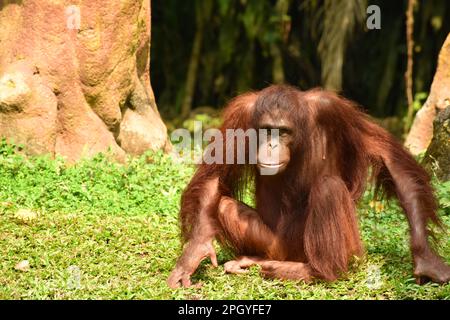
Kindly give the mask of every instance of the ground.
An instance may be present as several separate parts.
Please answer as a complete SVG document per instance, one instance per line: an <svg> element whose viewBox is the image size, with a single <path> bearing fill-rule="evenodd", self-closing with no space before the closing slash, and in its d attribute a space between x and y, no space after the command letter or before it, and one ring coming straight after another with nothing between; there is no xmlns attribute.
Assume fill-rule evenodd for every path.
<svg viewBox="0 0 450 320"><path fill-rule="evenodd" d="M318 281L308 285L301 282L265 280L259 276L257 267L252 268L248 275L224 275L223 263L232 257L230 253L217 247L220 266L215 270L206 260L194 277L194 281L202 283L200 288L170 290L165 282L180 252L179 231L177 219L180 194L194 171L191 166L173 163L168 157L160 154L147 155L133 160L126 166L112 163L103 155L74 166L66 166L63 161L40 157L26 159L4 143L0 144L0 299L450 299L450 285L416 285L413 278L405 219L396 205L371 201L371 193L367 192L359 208L361 230L367 252L366 258L356 262L352 270L341 280L331 283ZM440 215L450 229L450 183L436 183L441 205ZM450 242L447 234L442 236L440 253L450 262Z"/></svg>

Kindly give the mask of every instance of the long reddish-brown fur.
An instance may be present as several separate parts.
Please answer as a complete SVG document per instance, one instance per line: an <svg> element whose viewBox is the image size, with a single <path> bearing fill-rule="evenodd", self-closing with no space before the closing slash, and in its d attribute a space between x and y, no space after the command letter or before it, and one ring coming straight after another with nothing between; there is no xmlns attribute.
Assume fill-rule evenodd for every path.
<svg viewBox="0 0 450 320"><path fill-rule="evenodd" d="M334 93L318 89L302 92L290 86L271 86L261 91L244 94L232 100L224 110L222 132L228 129L242 129L257 128L261 116L277 107L293 123L295 143L291 146L292 156L286 173L279 177L259 177L254 164L201 164L182 196L180 215L183 239L191 246L209 242L216 237L234 248L236 254L258 257L245 262L251 264L257 260L267 275L282 278L296 278L308 280L311 276L333 281L346 271L352 256L362 254L363 250L359 235L355 204L360 199L369 180L382 192L389 196L396 195L408 218L411 229L411 245L417 268L423 265L422 260L437 261L437 256L429 247L424 234L428 221L441 225L436 213L437 206L428 175L408 152L386 131L377 125L352 102ZM255 184L256 209L252 209L233 204L232 199L241 201L244 190L251 183ZM444 282L450 271L436 261L435 268L442 270ZM187 249L179 261L185 261L196 254ZM201 258L192 258L190 263L194 265ZM245 214L242 219L236 214L239 210ZM211 255L211 249L202 258Z"/></svg>

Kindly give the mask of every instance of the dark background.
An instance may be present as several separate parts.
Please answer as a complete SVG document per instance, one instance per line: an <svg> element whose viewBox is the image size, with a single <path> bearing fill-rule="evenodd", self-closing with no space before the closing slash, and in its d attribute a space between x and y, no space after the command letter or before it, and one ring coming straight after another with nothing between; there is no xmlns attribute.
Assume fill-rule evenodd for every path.
<svg viewBox="0 0 450 320"><path fill-rule="evenodd" d="M198 61L198 68L195 74L192 108L203 106L219 108L232 96L251 89L260 89L274 82L275 59L272 50L278 50L279 71L284 72L284 82L298 86L303 89L324 85L321 75L325 54L333 60L333 53L337 58L340 53L320 48L320 40L331 35L324 22L331 16L326 12L335 12L340 19L351 19L355 26L349 30L337 26L330 41L336 40L344 47L343 54L342 84L338 91L363 105L375 117L404 117L407 109L404 74L406 69L406 16L407 0L399 1L384 0L374 1L344 0L364 5L364 12L368 5L375 4L381 8L381 30L366 30L366 14L356 17L350 6L339 5L340 2L287 0L268 1L254 0L198 0L190 1L166 0L152 2L152 34L151 71L152 83L159 108L166 121L179 116L184 96L193 43L197 31L201 33L203 39ZM450 29L450 2L443 0L418 0L414 12L414 59L413 94L429 91L435 70L439 51ZM281 2L288 3L288 9L283 13L276 8Z"/></svg>

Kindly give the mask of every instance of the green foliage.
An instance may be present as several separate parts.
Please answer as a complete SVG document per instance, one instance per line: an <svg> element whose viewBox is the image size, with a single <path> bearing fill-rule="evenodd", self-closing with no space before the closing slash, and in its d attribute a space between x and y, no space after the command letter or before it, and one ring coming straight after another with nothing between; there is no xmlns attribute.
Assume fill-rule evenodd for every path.
<svg viewBox="0 0 450 320"><path fill-rule="evenodd" d="M247 0L213 1L213 7L208 9L197 8L195 18L189 15L182 15L185 24L180 25L180 16L173 16L170 12L176 11L181 13L192 5L188 2L182 3L172 0L167 0L161 8L156 3L154 9L166 18L167 23L164 27L155 22L153 29L154 35L152 48L154 57L158 57L159 63L152 68L152 77L158 79L154 84L155 91L158 96L158 105L163 112L170 117L175 117L180 108L179 89L186 81L186 73L192 45L180 46L178 34L182 34L186 43L191 43L194 36L194 22L198 20L199 15L205 17L211 15L208 10L212 9L212 18L205 22L204 38L198 74L194 106L205 105L223 105L229 98L237 93L251 89L255 86L255 78L260 79L256 87L261 87L272 81L272 64L265 61L273 56L273 46L279 46L288 37L291 21L291 17L276 6L289 8L290 0L278 0L275 5L267 1ZM177 47L177 52L172 55L173 47ZM176 32L178 36L172 36L172 32ZM169 66L171 71L167 72Z"/></svg>
<svg viewBox="0 0 450 320"><path fill-rule="evenodd" d="M221 118L219 117L212 116L208 114L204 113L200 113L202 114L197 114L183 122L182 127L188 130L193 133L195 131L194 128L194 123L197 122L201 122L203 131L212 128L219 128L222 122Z"/></svg>
<svg viewBox="0 0 450 320"><path fill-rule="evenodd" d="M428 96L428 93L424 92L419 92L414 95L414 98L412 106L412 110L411 114L407 113L403 118L402 120L404 123L404 132L409 132L413 122L415 113L422 107L425 101Z"/></svg>
<svg viewBox="0 0 450 320"><path fill-rule="evenodd" d="M397 206L371 201L373 195L367 191L359 209L361 230L368 257L356 262L354 268L344 279L331 283L318 281L309 285L299 282L266 280L260 277L257 268L252 268L248 275L224 275L223 263L232 257L229 252L218 247L219 268L213 269L208 261L203 262L193 279L204 284L199 288L171 290L164 284L180 251L179 231L177 217L181 192L192 175L193 167L175 163L167 156L157 153L130 160L126 165L108 162L107 157L101 155L68 167L62 159L53 160L48 157L23 157L16 148L0 142L0 282L0 299L230 299L450 299L450 285L442 286L431 284L419 286L413 282L406 221ZM446 183L437 186L441 204L448 209L450 184ZM450 254L450 242L444 237L440 254L448 258ZM28 260L30 267L28 271L15 270L15 265L24 260ZM36 214L21 219L18 209L28 209ZM448 226L450 218L447 214L443 219ZM248 193L246 199L252 204L252 196ZM79 276L74 276L74 270L79 270Z"/></svg>
<svg viewBox="0 0 450 320"><path fill-rule="evenodd" d="M151 73L153 86L159 107L165 118L176 118L179 114L186 83L186 77L196 30L201 24L203 31L203 40L192 107L206 105L218 108L224 105L230 97L247 90L259 89L271 83L287 82L303 89L325 85L340 88L345 95L357 101L372 114L378 117L404 115L407 106L404 87L406 49L404 36L406 1L372 0L324 1L298 0L225 0L197 1L193 3L189 1L166 0L152 2L152 20ZM431 0L418 3L415 13L414 93L428 91L435 72L439 50L450 30L450 5L447 1ZM366 30L365 23L367 5L379 5L383 13L380 30Z"/></svg>
<svg viewBox="0 0 450 320"><path fill-rule="evenodd" d="M428 93L424 92L420 92L415 94L413 104L414 111L418 111L423 105L423 104L428 96Z"/></svg>
<svg viewBox="0 0 450 320"><path fill-rule="evenodd" d="M440 206L446 215L450 216L450 181L445 181L447 182L443 182L437 186L437 192Z"/></svg>
<svg viewBox="0 0 450 320"><path fill-rule="evenodd" d="M0 146L0 194L2 201L11 202L17 207L42 210L48 212L82 212L135 215L142 214L157 214L163 216L177 212L177 198L193 171L192 167L174 163L160 152L129 160L126 166L109 161L107 156L100 154L91 159L82 161L75 165L69 166L60 158L53 160L48 157L35 157L28 159L22 155L14 152L15 148L3 143Z"/></svg>

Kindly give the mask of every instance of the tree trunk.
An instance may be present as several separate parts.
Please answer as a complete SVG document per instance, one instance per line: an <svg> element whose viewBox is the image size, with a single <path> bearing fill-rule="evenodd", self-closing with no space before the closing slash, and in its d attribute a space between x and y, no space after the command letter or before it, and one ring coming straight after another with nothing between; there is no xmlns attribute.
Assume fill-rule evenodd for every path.
<svg viewBox="0 0 450 320"><path fill-rule="evenodd" d="M413 95L413 74L414 52L414 8L416 0L408 0L408 5L406 13L406 30L407 52L407 69L405 73L405 83L406 95L408 104L407 113L404 125L404 134L407 134L411 125L413 118L414 105L413 104L414 100Z"/></svg>
<svg viewBox="0 0 450 320"><path fill-rule="evenodd" d="M196 29L188 67L187 74L184 96L181 108L181 119L187 119L192 109L192 102L194 97L198 74L198 70L201 58L201 54L203 45L203 41L205 26L211 15L213 7L213 1L209 0L200 0L196 1L192 1L192 4L195 8L196 24Z"/></svg>
<svg viewBox="0 0 450 320"><path fill-rule="evenodd" d="M439 113L434 122L434 129L433 138L424 158L424 165L433 172L434 172L439 179L444 180L450 180L450 106Z"/></svg>
<svg viewBox="0 0 450 320"><path fill-rule="evenodd" d="M405 142L405 146L408 147L411 152L416 155L426 150L433 136L433 122L438 112L450 104L450 33L446 39L439 55L438 65L436 73L434 77L429 96L425 103L417 113L409 133Z"/></svg>
<svg viewBox="0 0 450 320"><path fill-rule="evenodd" d="M170 149L165 126L157 110L150 82L149 72L150 32L150 0L103 1L99 0L79 0L76 6L69 0L54 1L48 0L0 1L0 136L24 145L26 151L31 154L51 153L61 155L72 161L110 149L121 160L126 153L140 154L149 149Z"/></svg>
<svg viewBox="0 0 450 320"><path fill-rule="evenodd" d="M201 50L202 46L204 29L203 24L201 24L197 27L193 43L187 75L184 97L183 102L181 108L181 119L186 119L191 111L192 107L192 102L194 95L195 88L197 81L197 75L201 54Z"/></svg>

